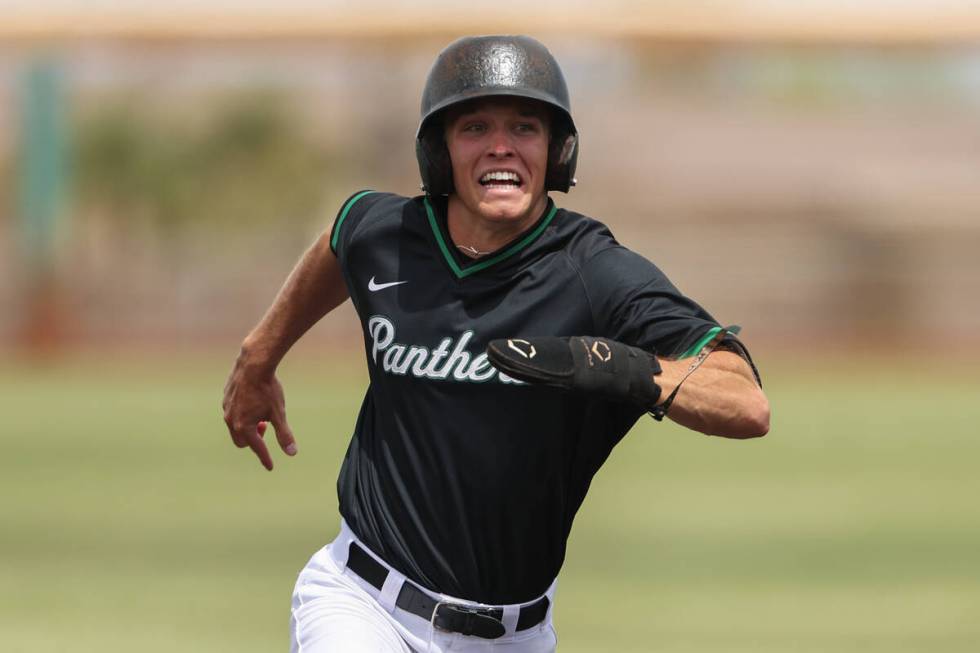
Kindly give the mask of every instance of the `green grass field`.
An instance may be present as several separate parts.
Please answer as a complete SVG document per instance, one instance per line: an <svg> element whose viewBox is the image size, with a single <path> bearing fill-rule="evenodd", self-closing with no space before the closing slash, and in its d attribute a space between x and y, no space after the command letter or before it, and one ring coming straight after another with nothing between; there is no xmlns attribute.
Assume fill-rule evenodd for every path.
<svg viewBox="0 0 980 653"><path fill-rule="evenodd" d="M819 367L770 364L765 381L774 406L772 432L762 440L740 442L709 438L646 419L624 441L598 476L576 524L559 588L556 618L562 652L649 651L680 652L976 652L980 645L980 381L947 372L824 364ZM0 525L0 652L249 652L286 650L289 595L297 572L312 552L332 537L338 526L334 483L366 380L358 360L343 365L299 352L282 372L301 455L266 473L250 455L231 446L220 417L220 394L231 359L80 360L41 367L12 363L0 369Z"/></svg>

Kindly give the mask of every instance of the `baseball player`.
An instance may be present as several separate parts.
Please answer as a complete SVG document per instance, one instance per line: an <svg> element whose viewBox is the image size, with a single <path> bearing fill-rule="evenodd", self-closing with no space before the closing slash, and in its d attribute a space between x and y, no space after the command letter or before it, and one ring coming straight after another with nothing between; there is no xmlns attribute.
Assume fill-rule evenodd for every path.
<svg viewBox="0 0 980 653"><path fill-rule="evenodd" d="M656 266L618 243L603 223L556 205L549 191L567 192L574 183L578 139L565 82L557 62L542 44L528 37L494 36L458 39L437 56L424 89L416 146L424 193L410 198L366 189L345 200L333 224L302 257L265 316L245 340L225 390L225 418L235 445L251 448L268 470L273 463L263 438L268 421L287 455L297 453L275 368L287 351L316 321L350 296L361 322L370 380L337 484L342 522L338 538L314 554L298 578L292 604L292 651L465 651L532 652L556 649L552 619L556 585L573 519L597 470L635 422L647 412L704 433L743 439L766 434L770 410L748 352L734 334L674 287Z"/></svg>

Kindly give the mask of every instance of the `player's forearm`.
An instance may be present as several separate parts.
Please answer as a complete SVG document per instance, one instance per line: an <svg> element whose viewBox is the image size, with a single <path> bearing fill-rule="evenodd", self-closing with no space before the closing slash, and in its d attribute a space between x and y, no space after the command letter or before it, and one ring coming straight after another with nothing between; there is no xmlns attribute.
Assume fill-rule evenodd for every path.
<svg viewBox="0 0 980 653"><path fill-rule="evenodd" d="M260 373L272 373L295 342L326 314L345 300L348 294L339 263L329 246L329 230L317 240L303 256L292 271L264 316L243 342L240 363L253 368Z"/></svg>
<svg viewBox="0 0 980 653"><path fill-rule="evenodd" d="M706 434L732 438L750 438L765 435L769 429L770 408L767 398L755 381L745 361L734 353L719 351L711 354L700 367L683 382L668 412L670 419L686 427ZM663 390L662 397L667 398L687 371L691 359L678 361L661 360L662 373L654 378Z"/></svg>

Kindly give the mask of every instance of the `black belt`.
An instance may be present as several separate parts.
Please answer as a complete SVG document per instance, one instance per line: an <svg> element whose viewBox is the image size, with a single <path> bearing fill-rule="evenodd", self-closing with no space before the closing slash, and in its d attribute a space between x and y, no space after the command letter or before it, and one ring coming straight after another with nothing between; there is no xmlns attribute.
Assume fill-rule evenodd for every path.
<svg viewBox="0 0 980 653"><path fill-rule="evenodd" d="M459 604L439 602L406 580L402 585L394 605L433 623L440 630L491 639L500 638L506 631L502 622L503 608L482 608ZM376 560L355 542L350 542L347 567L377 589L381 590L389 572L387 568ZM549 605L549 600L546 596L520 609L516 631L526 630L542 622L546 615Z"/></svg>

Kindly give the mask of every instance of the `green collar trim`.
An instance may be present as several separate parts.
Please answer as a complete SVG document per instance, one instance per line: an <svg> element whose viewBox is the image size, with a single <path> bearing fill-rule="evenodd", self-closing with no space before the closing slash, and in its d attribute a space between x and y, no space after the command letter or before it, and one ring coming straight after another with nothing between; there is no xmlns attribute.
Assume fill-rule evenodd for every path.
<svg viewBox="0 0 980 653"><path fill-rule="evenodd" d="M540 236L554 218L558 207L553 204L546 216L537 227L518 242L509 247L504 251L488 259L479 260L473 264L462 269L454 258L447 244L447 239L442 233L427 195L424 199L424 203L429 223L441 251L447 263L457 278L461 279L488 268L511 257L530 244Z"/></svg>

